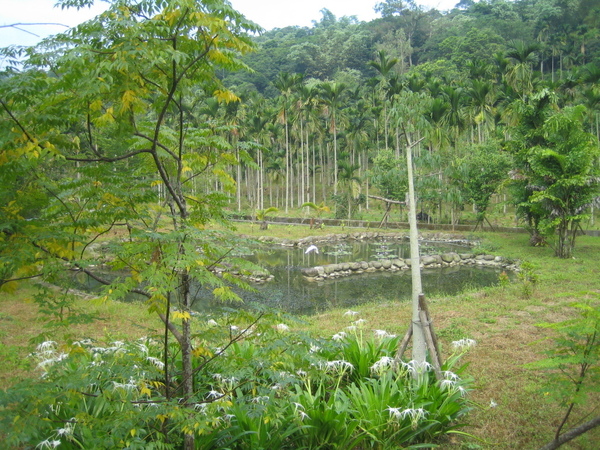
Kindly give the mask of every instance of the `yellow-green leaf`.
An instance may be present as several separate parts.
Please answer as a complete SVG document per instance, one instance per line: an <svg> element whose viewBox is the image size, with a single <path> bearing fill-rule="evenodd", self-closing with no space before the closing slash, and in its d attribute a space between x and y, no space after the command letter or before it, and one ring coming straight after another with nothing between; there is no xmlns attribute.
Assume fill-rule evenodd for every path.
<svg viewBox="0 0 600 450"><path fill-rule="evenodd" d="M186 321L191 319L191 316L189 312L174 311L172 314L173 319L179 319L186 320Z"/></svg>

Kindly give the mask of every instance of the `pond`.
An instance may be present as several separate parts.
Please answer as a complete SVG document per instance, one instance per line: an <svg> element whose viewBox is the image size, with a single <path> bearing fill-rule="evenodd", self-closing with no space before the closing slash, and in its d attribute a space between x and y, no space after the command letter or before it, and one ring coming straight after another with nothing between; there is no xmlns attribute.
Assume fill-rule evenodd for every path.
<svg viewBox="0 0 600 450"><path fill-rule="evenodd" d="M255 286L255 292L237 291L247 305L254 302L298 315L314 314L332 308L348 308L368 302L394 302L410 300L412 289L410 270L368 273L318 282L307 281L301 274L301 269L326 264L384 259L410 258L409 243L402 241L353 241L318 246L319 253L305 253L306 248L263 247L247 258L269 271L275 278L270 282ZM422 270L422 283L424 292L429 298L441 295L453 295L469 287L482 287L496 284L502 269L470 265ZM431 242L421 242L420 251L422 256L447 252L465 253L470 251L469 247L447 243ZM206 310L219 304L214 301L208 301L207 296L197 303L199 310Z"/></svg>

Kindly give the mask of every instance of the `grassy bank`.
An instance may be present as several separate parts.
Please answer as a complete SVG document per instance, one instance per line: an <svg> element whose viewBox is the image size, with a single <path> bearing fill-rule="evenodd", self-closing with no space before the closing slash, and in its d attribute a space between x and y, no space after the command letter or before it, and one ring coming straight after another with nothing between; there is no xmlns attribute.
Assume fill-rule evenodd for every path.
<svg viewBox="0 0 600 450"><path fill-rule="evenodd" d="M600 286L597 274L599 238L580 237L575 259L561 260L554 258L551 248L534 248L527 245L528 235L500 234L479 235L494 254L517 258L532 265L534 274L538 280L534 285L521 281L508 285L468 291L456 296L429 298L434 323L442 342L442 348L448 349L451 342L462 338L476 339L478 345L468 354L469 372L475 379L477 387L471 397L478 405L468 421L473 425L467 430L483 442L471 443L467 448L534 449L550 441L564 411L547 402L543 390L543 375L523 367L527 363L540 359L542 352L551 343L543 339L550 336L549 332L536 326L539 322L558 322L573 315L572 303L581 299L588 291L600 293ZM368 329L384 329L391 333L404 334L410 321L410 305L377 303L356 308ZM311 331L322 334L335 333L348 325L348 319L339 311L331 311L309 319ZM596 431L563 448L584 449L595 449L600 441L600 431Z"/></svg>
<svg viewBox="0 0 600 450"><path fill-rule="evenodd" d="M597 271L600 238L579 237L574 259L560 260L554 257L551 248L534 248L527 246L527 234L477 234L483 240L488 252L521 260L531 264L537 282L533 284L520 280L510 285L468 290L457 296L428 298L434 323L442 344L442 353L448 357L450 342L463 338L476 339L477 345L467 356L469 374L475 379L476 387L470 396L477 405L468 419L470 426L467 430L480 440L466 442L461 439L446 448L535 449L549 441L561 418L562 409L548 402L543 389L543 374L522 367L527 363L539 359L543 350L551 344L543 338L550 336L550 332L535 326L541 322L556 322L572 316L574 312L570 305L590 292L600 293ZM30 301L34 290L27 288L12 294L0 294L0 336L2 343L1 356L5 362L0 369L0 380L5 387L23 376L31 376L33 369L26 356L32 348L28 340L41 332L43 326L35 304ZM148 315L143 305L109 303L99 304L89 300L79 300L78 306L101 317L101 321L58 332L57 341L67 333L75 337L90 337L103 338L107 335L114 339L134 338L159 332L160 324L154 317ZM366 320L364 326L365 334L377 329L403 335L410 321L410 305L384 301L355 307L359 317ZM351 319L340 310L331 310L318 316L304 317L304 327L313 333L323 336L330 336L348 326ZM273 226L265 233L255 225L239 224L238 232L256 236L263 234L289 238L304 237L309 231L307 227L291 226ZM563 447L574 449L595 449L600 441L600 431L596 430ZM354 230L329 228L309 232L323 235Z"/></svg>
<svg viewBox="0 0 600 450"><path fill-rule="evenodd" d="M56 326L49 327L47 323L48 316L41 314L38 304L32 300L38 289L31 285L23 285L18 291L12 294L0 292L0 360L4 361L0 366L0 386L5 388L26 377L36 376L35 366L28 356L40 339L51 339L59 342L88 338L104 341L124 339L135 339L160 333L162 328L160 321L155 315L149 315L144 305L135 303L124 303L109 301L101 303L97 300L77 299L73 306L79 311L95 316L97 320L87 324L72 325L67 328Z"/></svg>

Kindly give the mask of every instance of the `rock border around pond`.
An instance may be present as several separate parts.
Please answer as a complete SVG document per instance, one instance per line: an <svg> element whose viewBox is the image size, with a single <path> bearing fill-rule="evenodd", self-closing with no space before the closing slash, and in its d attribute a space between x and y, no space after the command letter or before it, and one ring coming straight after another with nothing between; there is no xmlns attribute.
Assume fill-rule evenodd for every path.
<svg viewBox="0 0 600 450"><path fill-rule="evenodd" d="M391 260L363 261L332 264L300 269L303 276L309 281L319 281L381 271L393 272L411 269L411 259L389 259ZM463 253L449 252L435 255L420 255L420 267L428 269L467 265L499 268L515 272L519 271L519 262L504 257L487 254ZM352 233L332 234L321 236L311 236L294 240L269 236L262 236L257 239L263 243L279 245L286 247L306 247L316 244L325 244L355 240L383 239L387 240L408 241L410 236L405 233L373 232L361 231ZM448 243L472 247L478 245L478 241L466 239L461 235L450 233L430 233L418 236L420 241L430 241Z"/></svg>
<svg viewBox="0 0 600 450"><path fill-rule="evenodd" d="M361 231L357 232L336 234L329 234L322 236L310 236L298 239L289 239L270 236L261 236L256 239L263 243L280 245L288 247L302 247L314 244L333 243L351 240L360 240L379 239L408 241L410 236L406 233L372 232ZM430 241L452 243L468 246L475 246L479 242L464 238L464 236L450 233L430 233L419 236L419 241Z"/></svg>
<svg viewBox="0 0 600 450"><path fill-rule="evenodd" d="M407 270L411 268L411 259L395 259L391 260L366 261L332 264L301 269L302 275L309 281L318 281L367 273L382 271L394 272L396 271ZM420 266L423 268L440 268L461 265L472 265L488 267L494 267L512 271L518 271L518 265L514 262L503 257L486 254L460 253L449 252L436 255L425 255L420 257Z"/></svg>

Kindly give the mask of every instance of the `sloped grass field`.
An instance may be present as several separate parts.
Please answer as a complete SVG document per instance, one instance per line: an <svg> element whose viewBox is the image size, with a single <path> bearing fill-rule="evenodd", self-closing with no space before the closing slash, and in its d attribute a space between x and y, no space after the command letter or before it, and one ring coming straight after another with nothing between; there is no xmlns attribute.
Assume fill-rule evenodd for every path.
<svg viewBox="0 0 600 450"><path fill-rule="evenodd" d="M523 366L542 358L542 352L552 345L550 331L536 326L542 322L557 322L577 315L571 305L586 298L598 298L600 287L598 272L599 238L583 236L578 239L574 259L560 260L554 257L551 248L529 248L526 234L491 234L477 234L482 239L487 252L518 259L527 263L527 275L510 284L501 282L496 287L468 290L457 296L428 298L430 309L442 346L443 358L451 355L451 342L465 338L473 339L478 343L464 358L469 364L467 372L475 381L475 389L469 395L476 406L466 420L470 425L465 430L476 439L456 436L441 448L488 449L535 449L550 441L565 411L553 402L545 389L545 373ZM0 293L0 355L3 361L0 371L0 381L4 389L25 377L36 377L35 363L27 356L35 347L29 342L44 331L43 321L38 313L36 304L31 302L35 290L29 287L12 294ZM101 320L63 330L58 328L55 336L45 336L56 340L91 337L108 341L115 339L131 340L159 333L162 325L140 304L97 303L82 299L76 303L80 309L98 316ZM289 325L317 336L329 337L343 330L358 318L364 319L363 328L367 334L380 330L399 335L404 335L410 319L410 304L377 302L355 308L357 314L351 317L340 310L331 310L318 316L304 317L301 322ZM595 429L563 447L574 449L595 449L600 441L600 430ZM300 237L309 231L304 227L271 226L268 233L288 237ZM568 428L599 414L597 407L589 417L576 409ZM238 228L241 233L259 235L258 226L243 225ZM590 399L586 413L592 410L589 405L600 404L600 398ZM343 230L328 229L315 231L324 234Z"/></svg>
<svg viewBox="0 0 600 450"><path fill-rule="evenodd" d="M528 234L482 234L484 246L495 254L518 259L532 266L530 276L538 281L520 279L513 283L482 289L474 289L452 297L428 298L435 327L442 343L443 356L447 357L450 350L450 342L469 337L478 343L464 358L469 364L468 372L475 380L475 388L470 397L479 406L470 414L468 431L479 439L447 448L474 448L535 449L550 441L565 411L550 402L544 388L545 374L523 367L528 363L541 359L543 351L552 345L550 332L535 325L544 322L558 322L577 315L571 304L600 295L600 277L598 272L599 238L583 236L578 239L575 258L568 260L555 258L551 249L527 246ZM405 334L410 320L410 305L376 304L355 308L372 329L384 329L390 333ZM338 311L330 311L310 319L313 332L320 333L334 332L348 325L345 317ZM597 429L562 447L576 449L596 449L600 440L600 430ZM569 426L574 426L591 418L581 414ZM598 414L598 408L587 408L586 413L593 410L592 417ZM599 398L590 400L589 405L600 405Z"/></svg>

